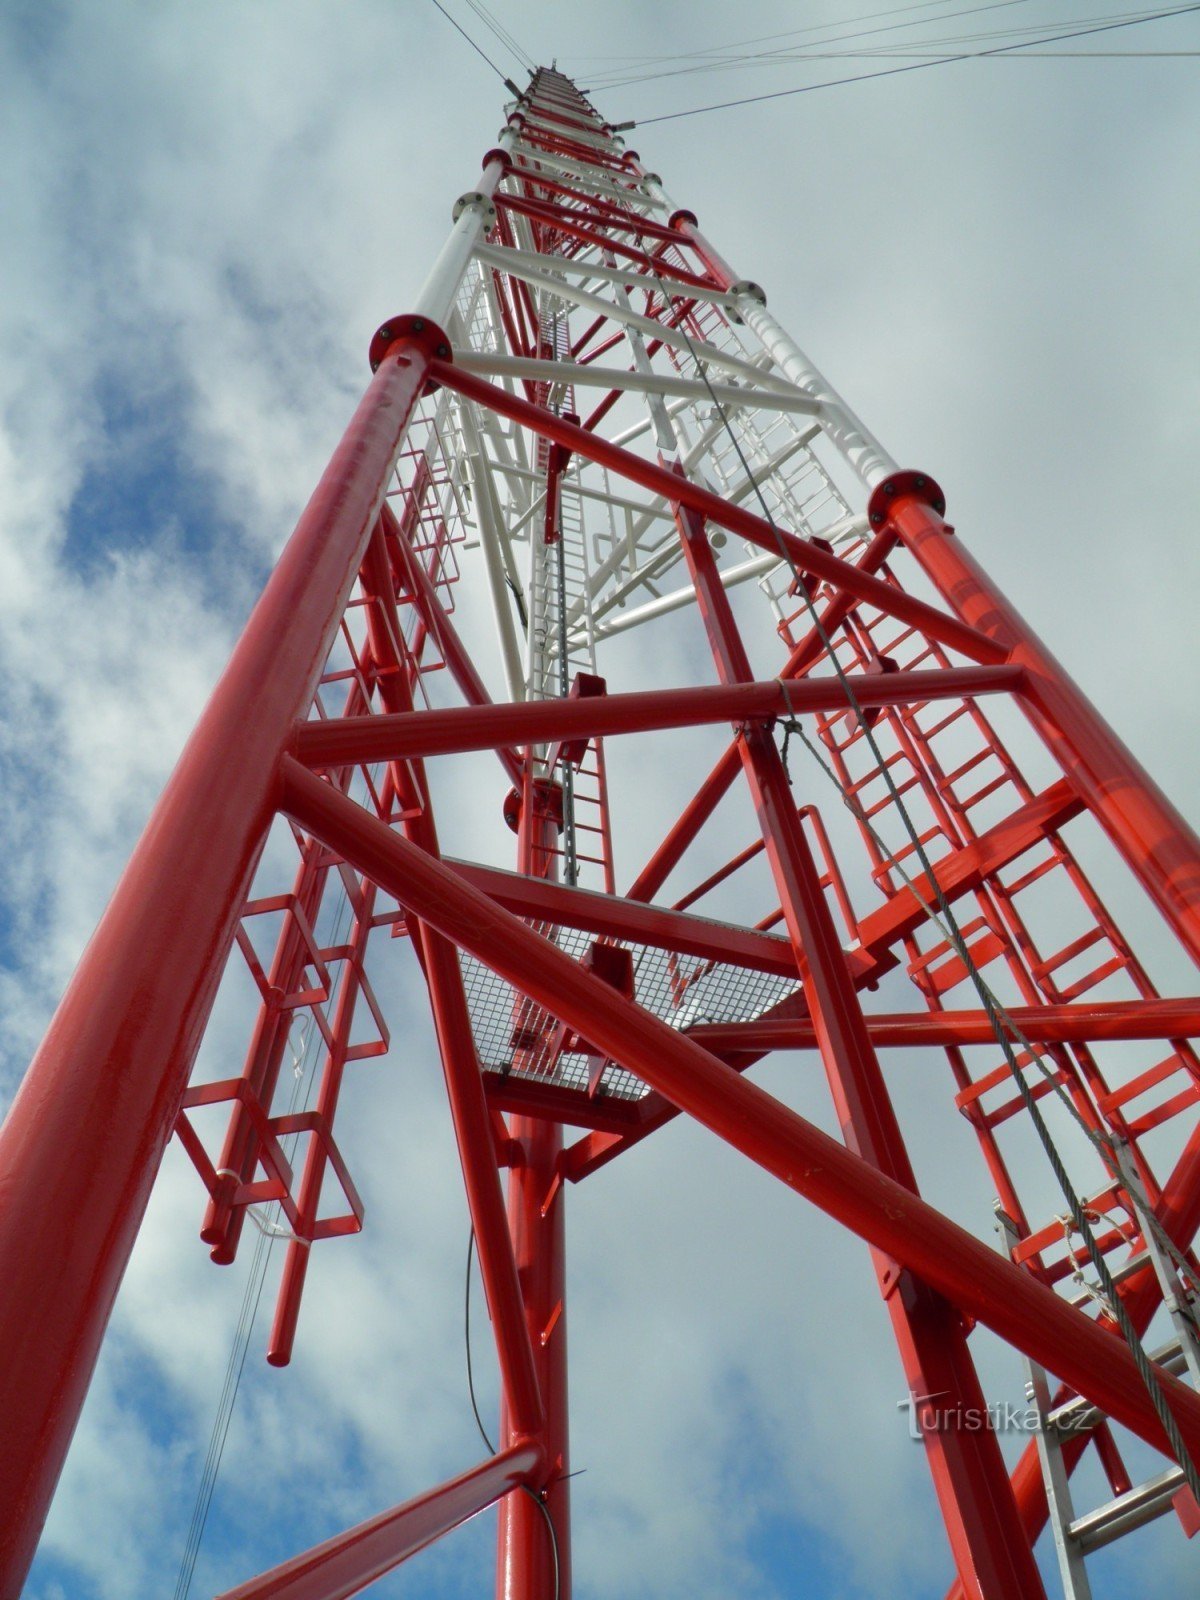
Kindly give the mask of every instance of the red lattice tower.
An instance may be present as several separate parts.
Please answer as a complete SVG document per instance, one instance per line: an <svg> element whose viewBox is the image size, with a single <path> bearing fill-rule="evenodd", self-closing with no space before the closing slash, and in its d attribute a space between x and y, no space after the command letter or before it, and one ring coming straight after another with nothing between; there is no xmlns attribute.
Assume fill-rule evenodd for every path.
<svg viewBox="0 0 1200 1600"><path fill-rule="evenodd" d="M406 934L428 989L497 1349L503 1408L498 1454L454 1480L233 1591L240 1598L350 1595L484 1506L501 1499L498 1592L538 1600L570 1593L564 1223L567 1191L683 1111L868 1242L915 1406L985 1407L968 1340L978 1322L1021 1351L1044 1426L1010 1478L993 1432L922 1427L957 1574L955 1593L1018 1600L1044 1593L1030 1547L1051 1514L1068 1594L1087 1594L1086 1551L1173 1507L1188 1532L1199 1514L1184 1479L1200 1445L1190 1246L1200 1220L1199 998L1162 998L1067 842L1073 819L1089 814L1193 958L1200 949L1200 848L1184 822L997 590L947 523L935 481L895 464L774 319L758 286L738 276L566 77L543 68L515 103L413 311L380 327L368 390L261 598L66 994L3 1130L0 1329L6 1438L0 1592L20 1592L164 1147L177 1131L210 1196L201 1233L217 1261L233 1260L250 1207L274 1202L289 1240L268 1359L289 1360L312 1245L361 1228L364 1210L334 1133L343 1074L388 1050L392 1007L371 982L371 942ZM897 1046L941 1052L995 1188L1006 1249L997 1250L921 1200L877 1054ZM1001 1144L1051 1108L1089 1131L1094 1168L1075 1222L1029 1213ZM481 793L516 833L516 862L443 859L432 801L440 756L494 752ZM669 811L645 783L610 786L603 741L680 727L712 738L712 770L684 806ZM248 962L259 997L240 1076L188 1083L226 961ZM753 1063L782 1048L818 1051L845 1136L835 1142L752 1082ZM1112 1422L1167 1451L1152 1395L1114 1321L1121 1306L1140 1334L1165 1323L1152 1374L1186 1446L1150 1485L1130 1485ZM657 683L654 630L683 625L709 646L715 683ZM287 1111L279 1082L297 1016L324 1046L314 1106ZM661 842L621 893L612 845L632 807ZM1113 1502L1081 1518L1070 1505L1070 1469L1093 1446L1112 1485ZM996 730L1001 718L1054 759L1059 775L1037 787ZM496 647L459 632L455 596L467 584L492 605ZM599 667L637 629L637 689L611 693ZM739 787L752 802L757 834L731 838L713 813ZM205 1149L192 1113L224 1102L230 1114L221 1148ZM297 857L290 883L263 845L282 818ZM788 739L802 732L826 773L788 774ZM346 889L350 930L323 944L333 886ZM890 973L907 1009L875 1011L865 1003Z"/></svg>

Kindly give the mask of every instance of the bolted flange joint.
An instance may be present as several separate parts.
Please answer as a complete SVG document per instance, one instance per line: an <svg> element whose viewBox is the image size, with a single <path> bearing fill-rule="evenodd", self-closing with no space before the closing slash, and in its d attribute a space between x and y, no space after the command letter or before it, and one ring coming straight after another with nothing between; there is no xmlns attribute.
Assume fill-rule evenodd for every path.
<svg viewBox="0 0 1200 1600"><path fill-rule="evenodd" d="M654 172L644 172L640 181L643 187L652 184L661 185L662 180L660 175Z"/></svg>
<svg viewBox="0 0 1200 1600"><path fill-rule="evenodd" d="M552 779L536 779L533 784L534 812L543 812L555 825L560 834L564 827L564 802L562 785ZM524 808L523 796L513 787L504 799L502 810L503 819L512 832L517 833L521 824Z"/></svg>
<svg viewBox="0 0 1200 1600"><path fill-rule="evenodd" d="M455 203L452 212L452 220L456 223L467 208L472 207L483 207L482 215L489 226L495 221L496 213L495 207L489 197L477 191L471 191L461 195Z"/></svg>
<svg viewBox="0 0 1200 1600"><path fill-rule="evenodd" d="M931 476L912 470L901 470L891 475L876 486L868 501L868 518L872 528L880 528L886 523L892 508L901 498L912 498L930 507L939 516L943 516L946 509L945 495L937 483Z"/></svg>
<svg viewBox="0 0 1200 1600"><path fill-rule="evenodd" d="M486 151L481 164L484 170L491 162L500 162L502 173L506 175L511 171L513 164L512 156L505 149L494 147Z"/></svg>
<svg viewBox="0 0 1200 1600"><path fill-rule="evenodd" d="M453 360L453 352L449 339L441 328L429 318L405 315L391 318L376 331L369 348L369 359L372 372L377 370L393 344L401 339L419 344L432 357L442 360Z"/></svg>
<svg viewBox="0 0 1200 1600"><path fill-rule="evenodd" d="M698 217L690 210L683 207L673 212L668 221L668 227L676 231L682 231L684 225L690 225L698 228Z"/></svg>
<svg viewBox="0 0 1200 1600"><path fill-rule="evenodd" d="M766 306L766 295L761 286L751 280L743 279L732 284L726 292L731 299L730 316L734 322L740 325L744 322L737 308L737 303L740 298L747 298L764 307Z"/></svg>

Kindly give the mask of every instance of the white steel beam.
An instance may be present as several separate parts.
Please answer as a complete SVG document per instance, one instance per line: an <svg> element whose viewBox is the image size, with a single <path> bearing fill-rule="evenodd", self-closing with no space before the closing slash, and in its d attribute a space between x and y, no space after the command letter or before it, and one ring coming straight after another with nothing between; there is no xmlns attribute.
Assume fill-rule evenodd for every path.
<svg viewBox="0 0 1200 1600"><path fill-rule="evenodd" d="M650 601L607 621L597 623L594 629L594 638L598 641L696 602L697 596L694 586L688 585ZM778 556L765 551L758 556L719 572L720 583L727 589L762 574L781 564Z"/></svg>
<svg viewBox="0 0 1200 1600"><path fill-rule="evenodd" d="M663 375L494 354L465 352L455 354L454 363L466 371L489 377L506 377L607 389L617 389L654 396L684 396L697 401L716 400L724 404L765 409L811 416L819 413L821 402L798 392L782 393L757 387L743 387Z"/></svg>
<svg viewBox="0 0 1200 1600"><path fill-rule="evenodd" d="M597 315L602 315L617 323L637 328L654 339L692 356L697 360L733 373L760 386L765 384L777 392L810 399L814 398L787 377L765 372L752 361L719 349L703 340L693 338L652 318L641 316L628 307L564 282L552 272L513 262L511 258L505 270L529 283L540 287ZM531 251L522 254L537 255Z"/></svg>
<svg viewBox="0 0 1200 1600"><path fill-rule="evenodd" d="M519 274L518 268L530 269L543 276L549 272L595 279L644 290L661 295L664 287L672 297L688 297L715 303L724 308L733 307L734 299L726 291L709 288L698 288L675 278L667 265L658 266L657 276L574 258L551 258L491 244L480 244L476 250L476 258L502 270Z"/></svg>

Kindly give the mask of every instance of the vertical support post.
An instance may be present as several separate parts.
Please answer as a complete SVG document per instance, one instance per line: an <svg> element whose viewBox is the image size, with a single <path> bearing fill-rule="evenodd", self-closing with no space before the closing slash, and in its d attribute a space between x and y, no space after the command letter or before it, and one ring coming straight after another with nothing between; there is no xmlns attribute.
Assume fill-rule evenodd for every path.
<svg viewBox="0 0 1200 1600"><path fill-rule="evenodd" d="M430 362L423 342L402 337L382 361L263 593L90 943L0 1132L0 1410L6 1445L0 1456L0 1594L19 1595L84 1398L112 1307L183 1093L277 800L279 764L296 722L306 714Z"/></svg>
<svg viewBox="0 0 1200 1600"><path fill-rule="evenodd" d="M758 725L744 729L739 742L745 768L846 1145L914 1194L918 1189L900 1129L861 1010L778 750L769 735ZM1034 1600L1045 1592L1029 1545L1024 1537L998 1441L989 1430L922 1428L924 1446L960 1579L969 1600ZM892 1323L913 1401L913 1419L922 1416L921 1400L934 1395L951 1415L987 1415L985 1402L959 1313L944 1298L879 1249L871 1255ZM719 676L727 683L750 680L751 668L700 517L678 506L675 513Z"/></svg>
<svg viewBox="0 0 1200 1600"><path fill-rule="evenodd" d="M510 1133L517 1153L509 1177L508 1217L544 1414L546 1485L539 1507L530 1493L511 1494L499 1507L496 1600L570 1600L569 1443L565 1246L565 1188L559 1172L563 1141L560 1123L519 1115L510 1122ZM557 841L557 822L546 785L527 783L519 833L519 861L523 870L541 878L551 875ZM520 1434L507 1402L502 1407L500 1449L508 1450Z"/></svg>

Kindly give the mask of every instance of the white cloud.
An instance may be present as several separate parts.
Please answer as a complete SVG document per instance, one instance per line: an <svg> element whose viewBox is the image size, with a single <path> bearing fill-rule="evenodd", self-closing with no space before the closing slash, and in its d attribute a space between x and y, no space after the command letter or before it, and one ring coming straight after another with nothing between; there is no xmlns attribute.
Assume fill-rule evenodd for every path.
<svg viewBox="0 0 1200 1600"><path fill-rule="evenodd" d="M9 156L0 334L0 751L7 864L4 1079L12 1087L264 573L355 402L373 327L411 300L499 120L501 89L430 7L133 4L10 10L0 38L6 88L0 139ZM1194 141L1196 108L1180 63L970 65L642 130L633 140L739 269L767 285L773 307L894 450L943 478L960 530L1185 809L1195 792L1188 649L1195 590L1195 378L1181 332L1194 324L1195 229L1179 217L1179 151ZM865 1251L699 1131L678 1125L568 1195L571 1237L577 1584L581 1594L784 1592L765 1572L764 1518L793 1519L839 1570L836 1593L935 1592L948 1567L928 1479L895 1411L901 1376ZM214 1534L200 1577L221 1588L294 1548L400 1499L477 1457L462 1368L461 1283L467 1226L422 997L408 983L409 1017L387 1062L356 1066L338 1132L370 1204L366 1234L316 1250L293 1369L267 1371L256 1331L222 1480L227 1531ZM201 1187L176 1149L165 1166L49 1527L34 1600L161 1594L173 1577L245 1269L214 1270L195 1238ZM88 562L88 477L129 444L128 401L162 417L213 512L201 528L167 516ZM505 15L520 37L568 53L655 49L738 31L720 8L608 9L602 22L535 3ZM941 1077L935 1093L887 1063L927 1191L982 1232L989 1198ZM723 98L705 78L611 92L612 116ZM765 1079L824 1126L831 1123L824 1086L808 1059L782 1061ZM378 1591L396 1595L456 1581L452 1544ZM1141 1537L1167 1595L1192 1559L1161 1527ZM649 852L652 819L634 816L620 844L626 878ZM206 1057L236 1070L244 1040L223 1011ZM446 805L446 841L467 839L476 813ZM980 1343L989 1378L1014 1384L1013 1364ZM480 1387L493 1393L480 1298ZM136 1396L144 1373L166 1414L154 1417ZM672 633L670 669L684 672L684 625ZM486 1561L475 1529L469 1569Z"/></svg>

